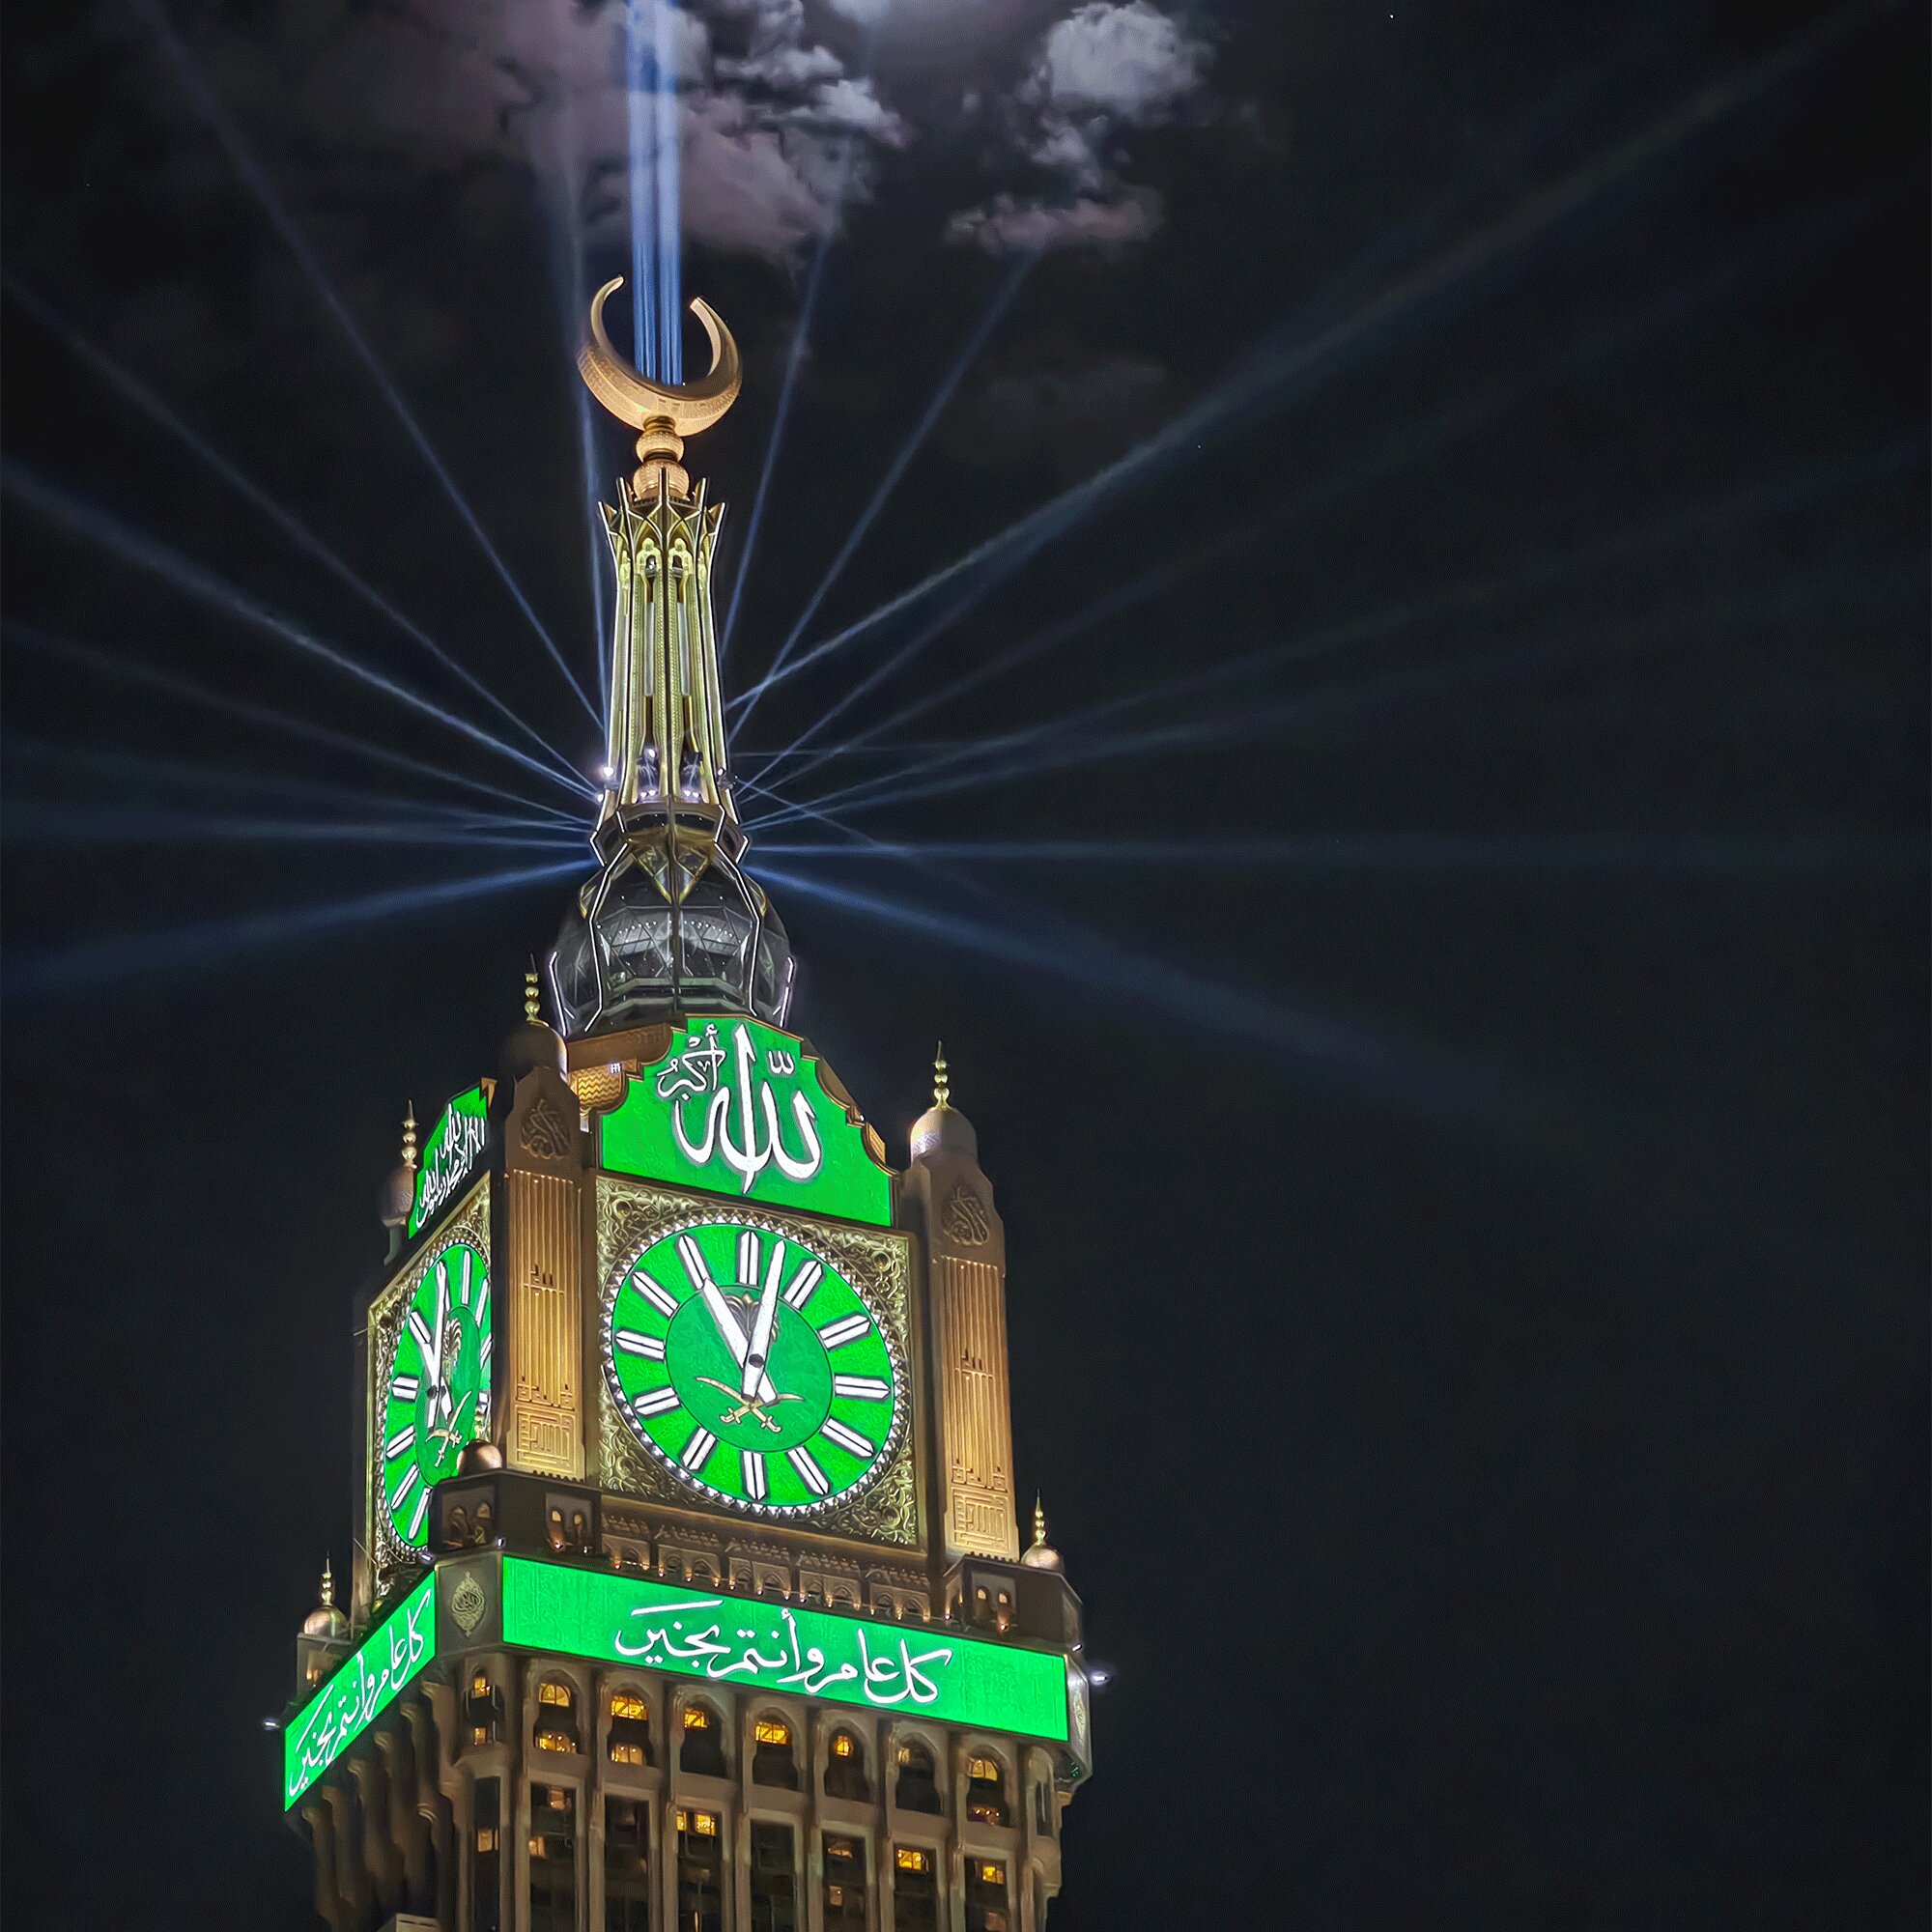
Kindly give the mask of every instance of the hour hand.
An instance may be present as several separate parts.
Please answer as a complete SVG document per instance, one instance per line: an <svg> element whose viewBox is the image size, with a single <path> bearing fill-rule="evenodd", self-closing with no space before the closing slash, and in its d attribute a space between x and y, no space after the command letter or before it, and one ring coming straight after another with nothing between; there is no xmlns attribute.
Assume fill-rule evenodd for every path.
<svg viewBox="0 0 1932 1932"><path fill-rule="evenodd" d="M703 1256L691 1235L687 1234L678 1238L678 1251L689 1277L703 1299L718 1331L741 1370L745 1368L750 1345L737 1314L711 1276ZM774 1390L769 1377L760 1370L756 1393L761 1401L771 1401Z"/></svg>

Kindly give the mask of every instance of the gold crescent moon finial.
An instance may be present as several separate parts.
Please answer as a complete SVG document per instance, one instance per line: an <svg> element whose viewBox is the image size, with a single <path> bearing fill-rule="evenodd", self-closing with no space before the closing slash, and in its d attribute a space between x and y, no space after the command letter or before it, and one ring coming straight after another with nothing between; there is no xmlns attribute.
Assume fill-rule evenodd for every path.
<svg viewBox="0 0 1932 1932"><path fill-rule="evenodd" d="M691 384L665 385L640 375L613 351L603 325L603 304L624 282L621 276L611 279L594 297L589 309L590 337L580 349L577 364L588 389L612 415L640 432L664 423L681 439L712 426L724 414L739 394L742 373L738 350L729 331L716 312L699 298L688 304L706 331L712 349L712 365L706 376Z"/></svg>

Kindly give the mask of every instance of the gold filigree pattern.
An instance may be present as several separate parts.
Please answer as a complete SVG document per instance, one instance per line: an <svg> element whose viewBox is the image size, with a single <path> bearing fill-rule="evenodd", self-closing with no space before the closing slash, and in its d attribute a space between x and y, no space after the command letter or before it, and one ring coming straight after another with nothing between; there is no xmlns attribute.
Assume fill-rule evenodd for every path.
<svg viewBox="0 0 1932 1932"><path fill-rule="evenodd" d="M912 1406L911 1243L902 1233L793 1217L760 1204L747 1218L793 1236L820 1250L863 1293L890 1329L888 1344L906 1378L906 1424L883 1467L866 1490L798 1522L799 1528L912 1548L920 1542ZM600 1338L617 1287L647 1247L672 1229L732 1209L727 1201L601 1175L597 1179L596 1247L599 1288L597 1321ZM598 1377L595 1403L598 1481L605 1490L689 1509L709 1507L641 1450L615 1406L604 1378Z"/></svg>

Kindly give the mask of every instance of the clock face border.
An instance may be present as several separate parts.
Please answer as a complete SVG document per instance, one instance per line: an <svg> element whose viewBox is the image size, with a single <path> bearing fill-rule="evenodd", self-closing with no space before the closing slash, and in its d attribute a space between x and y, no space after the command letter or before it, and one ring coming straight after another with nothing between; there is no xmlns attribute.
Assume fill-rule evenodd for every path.
<svg viewBox="0 0 1932 1932"><path fill-rule="evenodd" d="M492 1247L489 1176L485 1174L442 1217L371 1302L368 1319L368 1374L364 1401L364 1453L363 1498L365 1537L380 1590L406 1566L419 1566L429 1559L428 1548L404 1542L391 1521L384 1491L384 1437L388 1390L400 1331L421 1282L432 1274L438 1258L453 1245L469 1245L480 1255L490 1286L491 1329L495 1328L498 1302ZM485 1361L480 1397L493 1425L495 1405L495 1337Z"/></svg>
<svg viewBox="0 0 1932 1932"><path fill-rule="evenodd" d="M597 1339L609 1410L631 1439L693 1502L724 1508L738 1516L777 1522L816 1525L827 1514L859 1501L895 1463L910 1433L912 1399L910 1367L890 1310L880 1308L813 1224L761 1208L735 1209L728 1203L713 1202L694 1208L656 1229L623 1261L607 1270L599 1294ZM689 1471L634 1418L617 1372L613 1342L616 1302L648 1252L698 1227L749 1231L779 1238L833 1271L868 1316L890 1364L892 1425L865 1471L851 1484L818 1500L781 1504L761 1502L719 1487ZM696 1290L679 1303L679 1315L696 1300Z"/></svg>
<svg viewBox="0 0 1932 1932"><path fill-rule="evenodd" d="M923 1332L915 1293L918 1243L910 1233L749 1202L733 1203L711 1194L605 1171L595 1176L593 1263L597 1293L585 1295L582 1321L590 1408L589 1475L611 1503L676 1512L696 1524L736 1524L741 1533L756 1530L781 1538L803 1535L838 1538L853 1548L910 1554L924 1552L929 1543L925 1461L920 1422L927 1401ZM863 1493L846 1492L809 1516L762 1516L748 1506L716 1499L671 1477L618 1412L607 1376L588 1367L602 1361L607 1306L642 1253L676 1222L734 1218L741 1224L773 1225L826 1256L889 1325L902 1380L903 1428Z"/></svg>

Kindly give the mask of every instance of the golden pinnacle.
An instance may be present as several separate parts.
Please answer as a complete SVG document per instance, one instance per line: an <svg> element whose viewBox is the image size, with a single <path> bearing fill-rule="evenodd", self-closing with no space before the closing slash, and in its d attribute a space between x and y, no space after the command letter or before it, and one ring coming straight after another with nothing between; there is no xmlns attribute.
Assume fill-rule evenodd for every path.
<svg viewBox="0 0 1932 1932"><path fill-rule="evenodd" d="M334 1607L334 1583L331 1558L326 1554L320 1586L320 1604L326 1607Z"/></svg>
<svg viewBox="0 0 1932 1932"><path fill-rule="evenodd" d="M533 964L525 976L524 1005L526 1021L532 1024L539 1023L541 1003L539 975Z"/></svg>
<svg viewBox="0 0 1932 1932"><path fill-rule="evenodd" d="M942 1040L937 1044L933 1068L934 1072L933 1098L935 1106L945 1108L950 1106L950 1077Z"/></svg>
<svg viewBox="0 0 1932 1932"><path fill-rule="evenodd" d="M1047 1530L1046 1521L1040 1497L1037 1492L1036 1504L1034 1514L1034 1528L1033 1543L1036 1548L1044 1547L1047 1540Z"/></svg>
<svg viewBox="0 0 1932 1932"><path fill-rule="evenodd" d="M402 1162L407 1169L413 1173L417 1166L417 1124L413 1112L412 1099L409 1104L403 1130Z"/></svg>

